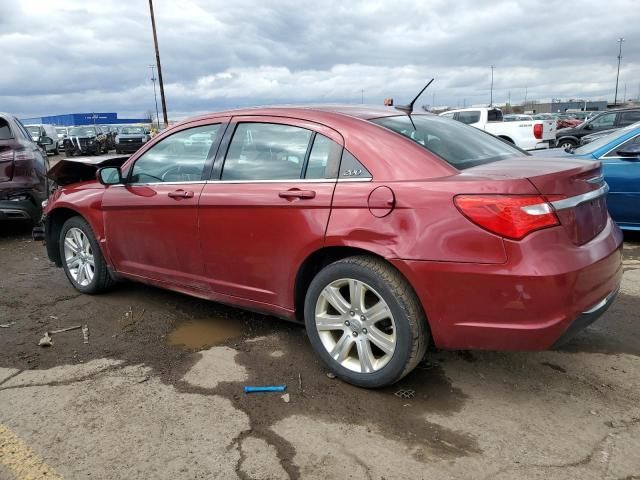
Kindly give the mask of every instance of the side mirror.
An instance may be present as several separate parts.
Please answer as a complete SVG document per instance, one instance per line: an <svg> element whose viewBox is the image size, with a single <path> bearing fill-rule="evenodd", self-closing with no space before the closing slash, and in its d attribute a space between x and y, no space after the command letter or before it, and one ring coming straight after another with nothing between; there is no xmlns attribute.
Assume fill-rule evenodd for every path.
<svg viewBox="0 0 640 480"><path fill-rule="evenodd" d="M96 179L102 184L106 186L111 185L122 184L123 182L120 169L117 167L104 167L97 170Z"/></svg>
<svg viewBox="0 0 640 480"><path fill-rule="evenodd" d="M638 159L640 156L640 143L636 143L627 146L620 150L616 151L616 154L621 157L632 159Z"/></svg>
<svg viewBox="0 0 640 480"><path fill-rule="evenodd" d="M51 138L46 136L43 136L38 139L37 143L42 146L51 145L53 144L53 140Z"/></svg>

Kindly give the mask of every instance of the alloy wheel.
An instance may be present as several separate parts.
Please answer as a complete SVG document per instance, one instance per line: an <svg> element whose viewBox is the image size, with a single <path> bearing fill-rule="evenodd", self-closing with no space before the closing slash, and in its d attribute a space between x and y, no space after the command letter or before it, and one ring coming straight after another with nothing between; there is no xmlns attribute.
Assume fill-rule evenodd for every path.
<svg viewBox="0 0 640 480"><path fill-rule="evenodd" d="M86 286L91 283L95 275L95 262L90 241L86 234L79 228L73 227L66 232L64 239L64 253L66 265L70 275L77 284L81 286Z"/></svg>
<svg viewBox="0 0 640 480"><path fill-rule="evenodd" d="M322 344L332 358L341 365L349 370L361 373L371 373L380 370L391 360L397 343L395 322L388 304L370 285L352 278L344 278L333 281L322 290L316 302L315 315L315 324Z"/></svg>

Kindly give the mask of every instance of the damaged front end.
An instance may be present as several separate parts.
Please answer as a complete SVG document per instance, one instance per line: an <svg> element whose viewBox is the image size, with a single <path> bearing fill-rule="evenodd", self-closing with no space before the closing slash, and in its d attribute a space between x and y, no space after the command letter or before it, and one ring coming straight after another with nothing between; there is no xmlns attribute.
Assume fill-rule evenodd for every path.
<svg viewBox="0 0 640 480"><path fill-rule="evenodd" d="M106 141L106 135L99 135L97 136L90 136L86 137L74 136L65 138L63 144L66 156L94 154L95 155L99 154L104 148Z"/></svg>
<svg viewBox="0 0 640 480"><path fill-rule="evenodd" d="M55 182L57 185L62 186L89 180L94 180L98 169L104 167L121 167L130 155L112 155L110 156L102 156L98 158L68 158L60 161L47 172L47 177Z"/></svg>

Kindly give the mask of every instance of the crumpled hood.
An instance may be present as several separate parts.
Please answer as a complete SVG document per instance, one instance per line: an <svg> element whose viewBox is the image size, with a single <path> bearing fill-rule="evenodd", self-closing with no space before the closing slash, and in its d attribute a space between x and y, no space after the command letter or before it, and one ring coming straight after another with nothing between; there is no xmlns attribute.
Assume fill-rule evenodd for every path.
<svg viewBox="0 0 640 480"><path fill-rule="evenodd" d="M115 166L120 167L131 155L109 155L111 156L91 157L72 157L61 160L52 167L47 173L47 177L55 182L59 185L67 185L88 180L94 180L96 177L96 173L99 168L110 166Z"/></svg>

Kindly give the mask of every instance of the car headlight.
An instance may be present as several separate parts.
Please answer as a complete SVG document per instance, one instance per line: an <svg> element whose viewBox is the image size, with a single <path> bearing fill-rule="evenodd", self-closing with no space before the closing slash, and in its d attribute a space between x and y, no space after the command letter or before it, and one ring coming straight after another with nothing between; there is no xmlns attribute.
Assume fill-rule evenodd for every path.
<svg viewBox="0 0 640 480"><path fill-rule="evenodd" d="M118 144L120 143L119 136L116 136L115 139L115 143Z"/></svg>
<svg viewBox="0 0 640 480"><path fill-rule="evenodd" d="M148 141L148 139L145 135L145 137L142 137L142 143L144 143Z"/></svg>

